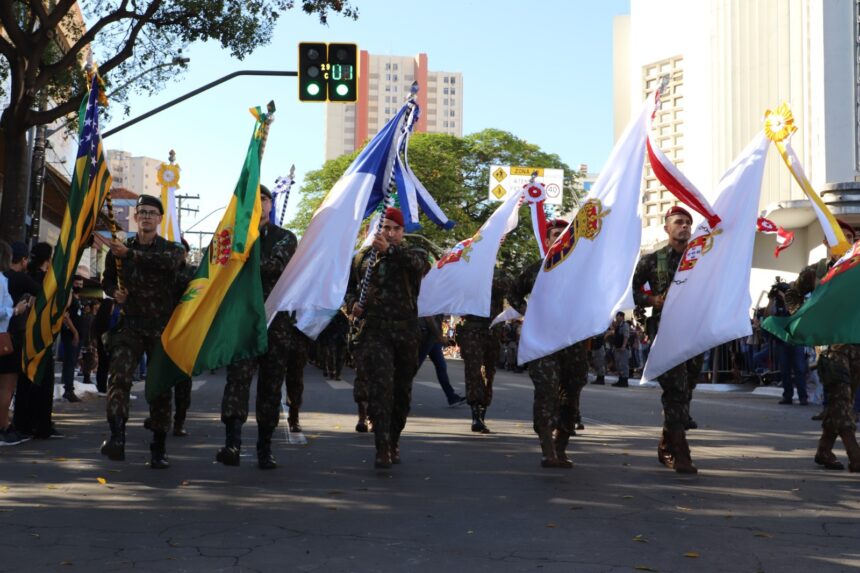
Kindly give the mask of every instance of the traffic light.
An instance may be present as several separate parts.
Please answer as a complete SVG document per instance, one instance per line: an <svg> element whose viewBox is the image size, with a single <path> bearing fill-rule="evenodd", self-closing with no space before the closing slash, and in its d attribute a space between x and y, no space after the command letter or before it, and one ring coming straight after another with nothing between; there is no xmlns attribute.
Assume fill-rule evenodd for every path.
<svg viewBox="0 0 860 573"><path fill-rule="evenodd" d="M327 59L327 45L323 43L311 43L305 42L299 44L299 68L298 72L299 82L299 101L327 101L326 71L328 66Z"/></svg>
<svg viewBox="0 0 860 573"><path fill-rule="evenodd" d="M328 100L334 102L355 102L357 98L357 79L358 73L357 44L330 43L328 47Z"/></svg>

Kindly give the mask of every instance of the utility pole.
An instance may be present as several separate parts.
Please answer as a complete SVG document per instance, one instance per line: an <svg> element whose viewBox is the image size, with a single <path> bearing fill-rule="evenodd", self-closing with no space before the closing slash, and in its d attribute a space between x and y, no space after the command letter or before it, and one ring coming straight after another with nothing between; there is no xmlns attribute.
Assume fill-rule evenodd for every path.
<svg viewBox="0 0 860 573"><path fill-rule="evenodd" d="M199 195L189 195L191 194L181 195L181 194L175 196L178 204L177 209L177 217L178 223L180 230L182 229L181 222L182 212L185 211L195 213L199 212L198 208L183 207L183 200L199 200Z"/></svg>

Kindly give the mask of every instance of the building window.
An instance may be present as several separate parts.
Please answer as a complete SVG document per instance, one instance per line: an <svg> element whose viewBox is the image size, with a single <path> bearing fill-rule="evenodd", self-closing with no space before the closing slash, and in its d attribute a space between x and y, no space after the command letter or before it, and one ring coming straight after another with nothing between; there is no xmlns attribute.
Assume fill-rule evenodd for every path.
<svg viewBox="0 0 860 573"><path fill-rule="evenodd" d="M398 81L398 76L399 75L395 74L393 76L393 81Z"/></svg>
<svg viewBox="0 0 860 573"><path fill-rule="evenodd" d="M455 117L456 114L454 109L451 109L450 112L450 117Z"/></svg>
<svg viewBox="0 0 860 573"><path fill-rule="evenodd" d="M395 63L394 62L392 70L397 71L398 69L398 65L399 64Z"/></svg>
<svg viewBox="0 0 860 573"><path fill-rule="evenodd" d="M445 76L443 79L443 82L447 84L448 82L449 84L449 77Z"/></svg>
<svg viewBox="0 0 860 573"><path fill-rule="evenodd" d="M386 75L386 81L391 81L391 74L389 73L387 74Z"/></svg>
<svg viewBox="0 0 860 573"><path fill-rule="evenodd" d="M448 98L444 98L443 101L443 105L448 106L449 104L449 100Z"/></svg>
<svg viewBox="0 0 860 573"><path fill-rule="evenodd" d="M449 127L449 123L446 119L446 121L443 121L443 127L447 128Z"/></svg>
<svg viewBox="0 0 860 573"><path fill-rule="evenodd" d="M455 92L455 88L452 87L450 90L450 93L451 95L455 95L456 91Z"/></svg>
<svg viewBox="0 0 860 573"><path fill-rule="evenodd" d="M391 86L386 84L385 89L386 92L390 92L391 90Z"/></svg>
<svg viewBox="0 0 860 573"><path fill-rule="evenodd" d="M455 79L455 77L451 77L450 80L450 84L455 84L456 77Z"/></svg>
<svg viewBox="0 0 860 573"><path fill-rule="evenodd" d="M390 107L386 107L384 110L384 112L386 115L386 116L391 114L391 109Z"/></svg>
<svg viewBox="0 0 860 573"><path fill-rule="evenodd" d="M449 93L449 89L450 88L447 87L443 88L443 93L444 95L448 95Z"/></svg>
<svg viewBox="0 0 860 573"><path fill-rule="evenodd" d="M456 122L452 121L450 123L450 127L453 128L457 127L456 126Z"/></svg>
<svg viewBox="0 0 860 573"><path fill-rule="evenodd" d="M391 65L390 63L386 63L385 66L385 70L387 71L391 69Z"/></svg>

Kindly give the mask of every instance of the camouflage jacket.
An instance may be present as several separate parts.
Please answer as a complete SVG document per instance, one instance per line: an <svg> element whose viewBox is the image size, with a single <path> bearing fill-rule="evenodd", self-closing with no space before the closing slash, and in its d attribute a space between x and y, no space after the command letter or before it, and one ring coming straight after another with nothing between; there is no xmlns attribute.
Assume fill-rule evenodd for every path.
<svg viewBox="0 0 860 573"><path fill-rule="evenodd" d="M804 268L785 293L785 302L789 313L794 314L803 304L807 294L811 293L818 285L820 281L834 264L835 260L824 258L815 263Z"/></svg>
<svg viewBox="0 0 860 573"><path fill-rule="evenodd" d="M532 290L543 263L541 259L526 267L513 283L509 291L508 300L512 307L522 314L525 314L527 304L526 300Z"/></svg>
<svg viewBox="0 0 860 573"><path fill-rule="evenodd" d="M264 300L268 297L297 248L297 237L290 231L268 223L260 231L260 267Z"/></svg>
<svg viewBox="0 0 860 573"><path fill-rule="evenodd" d="M649 295L644 290L645 285L648 285L651 295L665 295L668 290L680 262L682 254L674 250L670 245L666 246L640 258L634 273L632 281L632 293L637 309L642 309L652 306L648 299ZM646 324L647 333L652 340L658 329L662 309L652 309L652 314ZM665 269L660 263L661 259L665 260Z"/></svg>
<svg viewBox="0 0 860 573"><path fill-rule="evenodd" d="M177 277L185 259L184 247L157 235L151 244L144 245L139 242L137 237L127 239L124 244L129 250L127 257L121 260L122 274L121 284L128 292L127 300L123 305L123 314L126 318L138 320L159 328L166 324L176 304L175 289ZM114 298L118 285L116 259L109 251L106 260L102 283L105 293Z"/></svg>
<svg viewBox="0 0 860 573"><path fill-rule="evenodd" d="M504 301L508 297L513 285L513 283L509 276L497 267L494 271L491 294L491 304L489 317L483 317L475 315L467 315L463 316L463 320L458 327L467 329L474 328L481 328L486 329L493 319L503 311Z"/></svg>
<svg viewBox="0 0 860 573"><path fill-rule="evenodd" d="M371 274L363 316L366 323L417 320L417 301L423 276L428 272L430 267L427 254L423 249L404 245L392 246L386 252L378 255ZM371 247L363 249L353 258L346 300L349 309L359 300L361 284L370 260Z"/></svg>

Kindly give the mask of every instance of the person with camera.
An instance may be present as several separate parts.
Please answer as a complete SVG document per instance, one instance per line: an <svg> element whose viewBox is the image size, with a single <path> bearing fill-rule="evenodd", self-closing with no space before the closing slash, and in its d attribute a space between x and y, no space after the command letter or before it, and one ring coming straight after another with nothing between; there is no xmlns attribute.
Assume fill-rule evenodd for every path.
<svg viewBox="0 0 860 573"><path fill-rule="evenodd" d="M845 467L835 456L833 449L837 437L841 438L849 459L849 471L860 472L860 449L856 437L856 422L853 410L854 399L860 382L860 344L835 344L820 349L817 369L826 397L826 401L822 425L822 432L814 459L815 463L831 470L841 470ZM814 290L829 270L839 259L825 239L825 244L828 248L828 256L803 269L794 283L786 289L783 297L788 311L793 314L802 306L806 296ZM837 220L849 243L853 243L856 237L853 227L843 221Z"/></svg>
<svg viewBox="0 0 860 573"><path fill-rule="evenodd" d="M650 307L652 311L646 322L648 340L653 340L657 334L665 298L691 236L692 217L687 210L679 206L675 206L666 211L664 229L668 235L668 245L641 258L634 272L632 287L637 316L644 317L645 308ZM692 461L685 431L698 427L690 415L690 405L697 378L702 369L703 357L699 355L676 366L657 379L661 387L664 418L662 436L657 449L659 462L679 473L694 474L698 471Z"/></svg>
<svg viewBox="0 0 860 573"><path fill-rule="evenodd" d="M787 343L775 338L774 342L777 362L780 373L783 390L783 396L778 404L789 405L793 404L793 395L795 388L800 405L808 405L808 395L806 385L807 364L803 347ZM781 277L777 276L768 294L769 300L768 313L773 316L789 316L790 313L785 299L786 293L789 289L788 283L782 281Z"/></svg>

